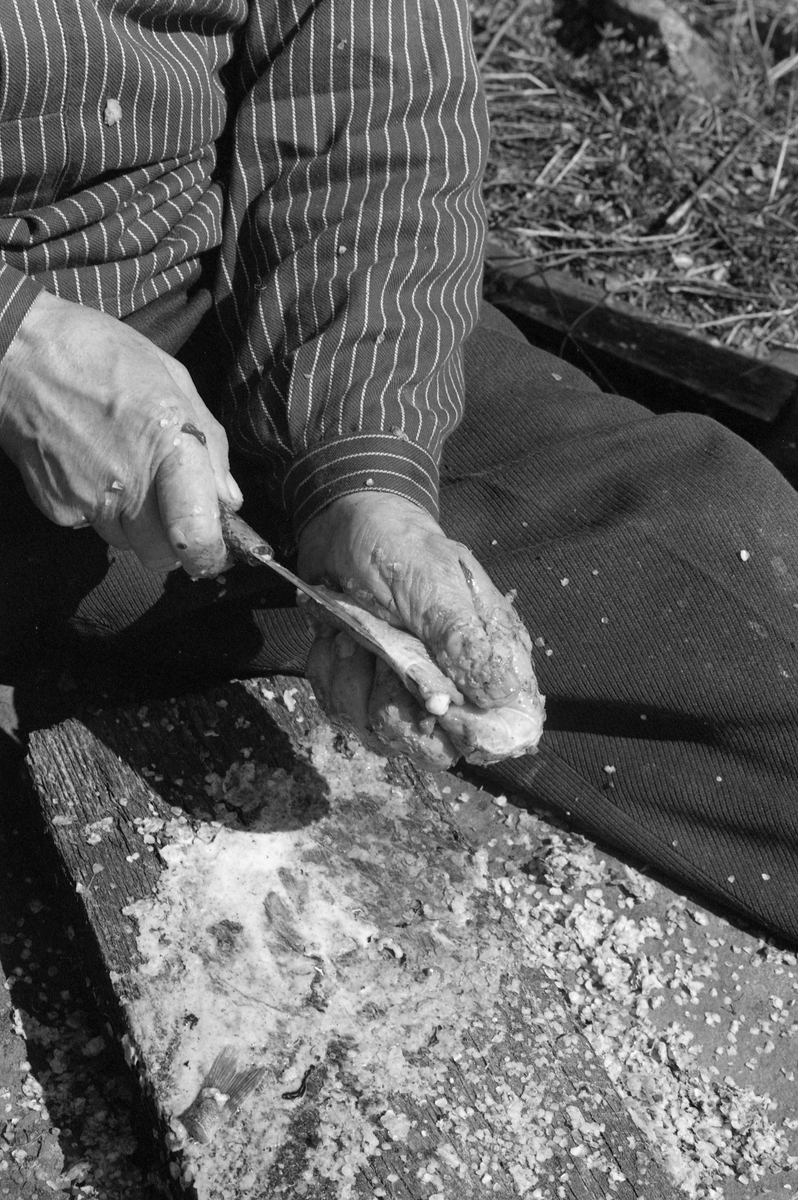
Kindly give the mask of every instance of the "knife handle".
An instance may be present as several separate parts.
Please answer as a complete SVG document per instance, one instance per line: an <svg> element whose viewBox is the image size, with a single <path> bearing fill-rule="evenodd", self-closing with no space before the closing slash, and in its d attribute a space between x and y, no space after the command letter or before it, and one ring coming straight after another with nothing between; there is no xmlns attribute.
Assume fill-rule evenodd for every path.
<svg viewBox="0 0 798 1200"><path fill-rule="evenodd" d="M252 565L260 565L275 558L273 548L235 512L221 500L219 506L222 533L225 543L234 556Z"/></svg>

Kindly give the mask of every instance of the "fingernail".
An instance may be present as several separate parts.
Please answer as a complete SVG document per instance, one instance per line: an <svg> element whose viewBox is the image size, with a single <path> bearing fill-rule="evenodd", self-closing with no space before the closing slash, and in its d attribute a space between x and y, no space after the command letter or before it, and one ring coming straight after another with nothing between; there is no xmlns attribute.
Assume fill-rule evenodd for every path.
<svg viewBox="0 0 798 1200"><path fill-rule="evenodd" d="M243 495L232 474L228 473L227 478L227 484L228 490L231 500L234 505L241 505L243 502Z"/></svg>

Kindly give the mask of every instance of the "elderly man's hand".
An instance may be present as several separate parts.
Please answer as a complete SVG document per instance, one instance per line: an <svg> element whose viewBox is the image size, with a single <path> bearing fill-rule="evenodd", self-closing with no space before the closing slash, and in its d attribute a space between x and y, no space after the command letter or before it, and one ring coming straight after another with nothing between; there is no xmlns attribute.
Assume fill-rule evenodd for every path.
<svg viewBox="0 0 798 1200"><path fill-rule="evenodd" d="M74 527L90 524L110 545L135 551L142 563L151 570L168 570L181 565L193 576L217 574L228 559L220 530L218 506L220 498L236 509L242 497L229 471L226 434L204 404L182 365L123 323L97 311L42 293L32 306L0 365L0 446L18 466L33 502L56 524Z"/></svg>
<svg viewBox="0 0 798 1200"><path fill-rule="evenodd" d="M537 694L528 634L507 601L466 547L449 539L429 514L403 498L383 493L359 493L336 500L311 521L300 536L299 573L310 582L324 582L347 593L363 607L420 637L435 661L469 701L484 710L501 708L521 693ZM309 656L306 673L330 718L354 729L365 743L382 754L410 753L420 765L434 770L449 766L459 753L444 732L401 685L393 672L343 632L322 627Z"/></svg>

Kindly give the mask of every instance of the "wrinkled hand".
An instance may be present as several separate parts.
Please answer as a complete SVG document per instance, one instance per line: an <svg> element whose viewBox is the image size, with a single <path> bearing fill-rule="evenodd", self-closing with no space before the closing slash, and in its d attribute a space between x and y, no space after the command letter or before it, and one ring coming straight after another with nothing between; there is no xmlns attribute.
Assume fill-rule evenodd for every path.
<svg viewBox="0 0 798 1200"><path fill-rule="evenodd" d="M193 576L212 575L223 569L227 557L219 524L218 499L237 509L242 497L229 471L226 434L201 399L184 367L141 335L115 318L42 292L30 309L0 366L0 446L19 468L30 496L39 509L56 524L78 528L89 523L109 543L121 549L132 549L147 568L165 571L181 565Z"/></svg>
<svg viewBox="0 0 798 1200"><path fill-rule="evenodd" d="M402 498L382 493L360 493L334 501L303 530L299 546L299 572L308 582L323 582L346 593L363 607L420 637L434 660L468 700L483 710L500 708L523 692L536 692L529 636L512 608L467 548L449 539L428 513ZM321 624L305 669L327 714L335 722L354 729L367 746L383 754L408 753L426 769L445 769L460 753L434 719L405 689L391 669L343 632Z"/></svg>

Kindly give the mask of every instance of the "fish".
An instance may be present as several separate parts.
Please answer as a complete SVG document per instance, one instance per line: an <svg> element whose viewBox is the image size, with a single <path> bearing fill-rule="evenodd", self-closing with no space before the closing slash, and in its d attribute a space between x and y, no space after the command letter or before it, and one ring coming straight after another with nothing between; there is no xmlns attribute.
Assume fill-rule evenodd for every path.
<svg viewBox="0 0 798 1200"><path fill-rule="evenodd" d="M385 663L424 710L420 720L408 718L404 703L394 702L389 723L383 723L374 749L383 754L387 745L395 753L409 753L428 771L447 769L460 754L470 763L482 765L537 752L545 717L545 698L540 694L530 656L531 638L513 606L514 593L509 593L502 603L487 603L481 595L470 566L461 560L460 565L474 602L475 614L471 627L459 629L460 658L453 659L447 646L434 659L423 642L407 630L393 626L354 601L352 597L320 585L310 585L275 561L273 549L233 511L221 504L220 513L225 540L231 553L251 564L267 564L301 590L312 631L318 635L331 625L342 629ZM316 691L324 684L319 672L313 673L314 659L312 650L307 673ZM452 677L466 679L475 702L467 700Z"/></svg>
<svg viewBox="0 0 798 1200"><path fill-rule="evenodd" d="M236 1054L232 1047L226 1046L219 1052L202 1082L196 1097L177 1118L191 1140L206 1146L212 1141L220 1127L236 1113L247 1098L259 1085L266 1073L266 1068L262 1066L249 1066L239 1071Z"/></svg>
<svg viewBox="0 0 798 1200"><path fill-rule="evenodd" d="M353 601L350 596L332 590L322 585L310 585L275 560L273 549L239 516L225 505L220 504L220 517L225 542L231 554L253 565L267 565L294 585L305 599L311 601L326 617L344 628L361 644L381 658L396 672L409 691L431 713L440 714L445 712L451 703L461 704L464 698L458 688L434 663L423 644L409 632L398 629Z"/></svg>
<svg viewBox="0 0 798 1200"><path fill-rule="evenodd" d="M536 687L522 692L511 701L498 708L484 710L469 702L459 707L452 706L438 721L455 748L470 764L485 765L525 754L535 754L542 734L545 714L545 700Z"/></svg>

